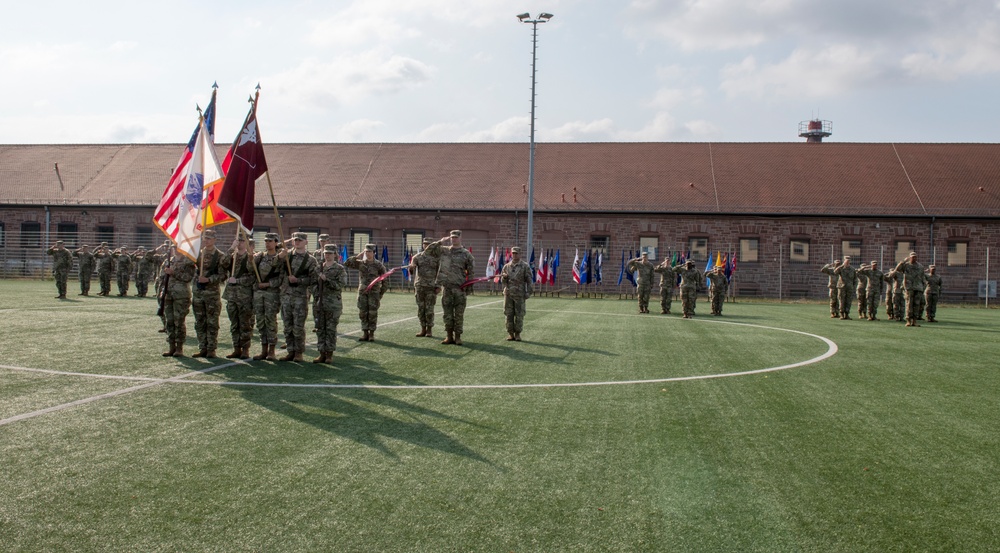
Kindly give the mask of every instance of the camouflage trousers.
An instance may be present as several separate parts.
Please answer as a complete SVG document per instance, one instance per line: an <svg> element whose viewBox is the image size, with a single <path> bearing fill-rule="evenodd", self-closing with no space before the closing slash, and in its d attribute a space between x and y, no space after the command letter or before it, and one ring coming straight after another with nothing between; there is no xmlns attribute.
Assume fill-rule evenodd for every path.
<svg viewBox="0 0 1000 553"><path fill-rule="evenodd" d="M119 292L119 296L125 296L128 294L130 278L130 274L126 273L117 273L117 285Z"/></svg>
<svg viewBox="0 0 1000 553"><path fill-rule="evenodd" d="M857 298L858 313L859 317L865 317L867 313L868 307L867 289L860 289L856 290Z"/></svg>
<svg viewBox="0 0 1000 553"><path fill-rule="evenodd" d="M416 288L415 293L417 308L418 319L422 328L432 328L434 324L434 318L437 300L437 288L421 286Z"/></svg>
<svg viewBox="0 0 1000 553"><path fill-rule="evenodd" d="M149 275L141 274L136 276L136 285L137 295L141 297L145 297L148 293Z"/></svg>
<svg viewBox="0 0 1000 553"><path fill-rule="evenodd" d="M378 310L380 306L381 297L378 290L374 289L370 292L358 292L357 305L359 312L359 316L361 323L361 330L367 332L373 332L377 329L378 315Z"/></svg>
<svg viewBox="0 0 1000 553"><path fill-rule="evenodd" d="M261 343L271 345L277 345L277 316L281 308L281 299L278 291L262 290L256 290L253 296L253 307L255 320Z"/></svg>
<svg viewBox="0 0 1000 553"><path fill-rule="evenodd" d="M182 345L186 337L186 317L191 305L191 298L187 296L175 298L168 294L164 299L164 319L166 331L166 337L168 344L175 344Z"/></svg>
<svg viewBox="0 0 1000 553"><path fill-rule="evenodd" d="M724 293L720 291L712 291L710 293L712 308L712 313L715 315L721 315L724 301L725 297Z"/></svg>
<svg viewBox="0 0 1000 553"><path fill-rule="evenodd" d="M100 286L102 295L106 295L110 294L111 288L111 273L108 271L98 271L99 282Z"/></svg>
<svg viewBox="0 0 1000 553"><path fill-rule="evenodd" d="M651 293L651 285L639 285L637 288L636 295L638 303L639 310L643 312L648 310L649 300Z"/></svg>
<svg viewBox="0 0 1000 553"><path fill-rule="evenodd" d="M880 298L876 296L870 295L868 296L867 307L868 311L867 312L869 319L876 319L877 317L878 308L880 303Z"/></svg>
<svg viewBox="0 0 1000 553"><path fill-rule="evenodd" d="M697 290L694 288L681 288L681 293L682 311L684 315L690 317L695 315L695 311L697 298Z"/></svg>
<svg viewBox="0 0 1000 553"><path fill-rule="evenodd" d="M925 296L926 314L929 321L935 320L936 316L936 312L938 303L939 295L938 293L925 292Z"/></svg>
<svg viewBox="0 0 1000 553"><path fill-rule="evenodd" d="M829 288L829 301L831 316L835 316L839 317L841 315L840 310L839 296L839 292L837 288Z"/></svg>
<svg viewBox="0 0 1000 553"><path fill-rule="evenodd" d="M914 321L919 318L924 304L924 290L906 290L906 319L910 321Z"/></svg>
<svg viewBox="0 0 1000 553"><path fill-rule="evenodd" d="M661 287L660 292L660 299L661 311L669 314L671 310L673 288L665 288Z"/></svg>
<svg viewBox="0 0 1000 553"><path fill-rule="evenodd" d="M894 315L896 320L900 321L904 320L905 310L905 295L903 291L893 292Z"/></svg>
<svg viewBox="0 0 1000 553"><path fill-rule="evenodd" d="M226 309L230 324L230 332L234 349L249 347L253 336L254 318L253 302L251 298L246 298L234 299L226 301Z"/></svg>
<svg viewBox="0 0 1000 553"><path fill-rule="evenodd" d="M300 295L281 295L281 313L287 352L292 353L302 353L305 349L305 325L308 314L308 299L304 293Z"/></svg>
<svg viewBox="0 0 1000 553"><path fill-rule="evenodd" d="M853 300L853 296L854 290L847 287L838 289L839 293L840 313L841 318L849 318Z"/></svg>
<svg viewBox="0 0 1000 553"><path fill-rule="evenodd" d="M467 297L465 291L455 285L454 287L444 287L442 297L443 317L446 331L452 331L458 334L463 333L464 323L464 314L467 303Z"/></svg>
<svg viewBox="0 0 1000 553"><path fill-rule="evenodd" d="M89 295L89 292L91 284L92 270L89 271L85 270L81 270L79 274L79 279L81 294Z"/></svg>
<svg viewBox="0 0 1000 553"><path fill-rule="evenodd" d="M60 296L64 296L66 295L69 272L68 269L63 269L54 271L54 276L58 294Z"/></svg>
<svg viewBox="0 0 1000 553"><path fill-rule="evenodd" d="M324 297L323 301L316 297L313 302L313 313L318 343L317 348L320 352L329 354L336 350L338 325L343 311L341 292L337 291L334 296Z"/></svg>
<svg viewBox="0 0 1000 553"><path fill-rule="evenodd" d="M222 305L219 290L195 290L192 294L191 304L195 319L195 328L200 350L209 352L217 350L218 337Z"/></svg>
<svg viewBox="0 0 1000 553"><path fill-rule="evenodd" d="M504 312L506 319L506 329L509 335L518 334L523 331L523 322L526 309L526 299L522 296L514 296L505 294L504 307Z"/></svg>

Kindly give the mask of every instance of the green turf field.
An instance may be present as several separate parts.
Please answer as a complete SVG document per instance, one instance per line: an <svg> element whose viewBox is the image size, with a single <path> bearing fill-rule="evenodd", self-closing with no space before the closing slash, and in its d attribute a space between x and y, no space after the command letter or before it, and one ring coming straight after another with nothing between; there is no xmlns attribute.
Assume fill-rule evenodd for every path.
<svg viewBox="0 0 1000 553"><path fill-rule="evenodd" d="M523 343L506 343L500 299L489 295L470 296L463 347L440 345L444 324L434 327L439 339L416 338L415 303L409 294L386 295L374 344L356 342L360 325L348 293L333 365L162 358L166 346L152 299L90 297L56 301L52 282L0 281L0 551L261 551L766 551L996 551L1000 546L1000 352L997 310L941 307L938 324L906 329L901 323L832 320L822 303L727 303L724 318L710 317L702 300L697 319L638 314L632 301L533 298L529 301ZM220 355L230 351L228 322L223 314ZM196 351L192 315L188 318L188 353Z"/></svg>

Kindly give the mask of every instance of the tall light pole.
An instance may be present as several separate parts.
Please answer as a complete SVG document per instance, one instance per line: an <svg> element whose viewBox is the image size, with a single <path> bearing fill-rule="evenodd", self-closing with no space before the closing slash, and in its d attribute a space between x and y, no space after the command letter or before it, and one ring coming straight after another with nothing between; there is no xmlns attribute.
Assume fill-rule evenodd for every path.
<svg viewBox="0 0 1000 553"><path fill-rule="evenodd" d="M518 14L517 18L523 23L532 24L532 63L530 131L528 189L527 214L527 246L529 250L533 249L533 220L534 204L533 200L534 186L535 140L535 114L536 80L537 44L537 31L539 23L546 23L554 14L542 12L536 18L532 18L529 13Z"/></svg>

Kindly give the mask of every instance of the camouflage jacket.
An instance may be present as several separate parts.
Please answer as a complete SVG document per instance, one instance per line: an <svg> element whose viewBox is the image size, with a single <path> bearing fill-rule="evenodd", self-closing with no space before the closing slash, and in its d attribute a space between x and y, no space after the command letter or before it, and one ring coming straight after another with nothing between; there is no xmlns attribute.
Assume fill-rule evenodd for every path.
<svg viewBox="0 0 1000 553"><path fill-rule="evenodd" d="M927 273L926 278L927 289L926 289L927 293L932 294L940 294L942 289L943 282L942 277L936 274L932 275Z"/></svg>
<svg viewBox="0 0 1000 553"><path fill-rule="evenodd" d="M96 264L96 260L93 253L85 252L80 252L74 251L72 256L78 258L79 268L80 272L86 274L92 273Z"/></svg>
<svg viewBox="0 0 1000 553"><path fill-rule="evenodd" d="M347 259L343 266L346 268L359 271L359 283L358 294L373 293L383 294L387 284L384 279L381 286L374 287L369 293L365 291L371 282L386 272L386 267L382 262L375 258L371 260L360 260L357 256Z"/></svg>
<svg viewBox="0 0 1000 553"><path fill-rule="evenodd" d="M505 295L516 298L525 298L533 292L532 271L527 262L521 260L517 262L512 261L504 265L500 274L500 278L505 287L504 291Z"/></svg>
<svg viewBox="0 0 1000 553"><path fill-rule="evenodd" d="M637 286L651 286L654 270L654 265L648 261L643 262L641 257L630 260L627 265L627 270L634 273L636 277Z"/></svg>
<svg viewBox="0 0 1000 553"><path fill-rule="evenodd" d="M846 263L834 269L834 273L839 277L837 288L855 289L857 285L857 279L856 270L853 266L847 265Z"/></svg>
<svg viewBox="0 0 1000 553"><path fill-rule="evenodd" d="M231 252L226 254L222 263L225 270L236 282L232 283L227 282L225 290L222 297L230 301L252 301L253 291L256 286L257 280L252 263L252 256L248 253Z"/></svg>
<svg viewBox="0 0 1000 553"><path fill-rule="evenodd" d="M922 265L918 263L911 263L907 261L902 261L896 266L895 270L898 274L902 274L903 288L909 291L923 291L926 283L926 274Z"/></svg>
<svg viewBox="0 0 1000 553"><path fill-rule="evenodd" d="M445 247L440 240L429 245L425 252L439 259L439 264L436 279L437 284L441 286L455 288L459 287L474 276L474 258L468 250L460 246Z"/></svg>
<svg viewBox="0 0 1000 553"><path fill-rule="evenodd" d="M226 256L217 248L213 248L211 252L204 249L200 251L196 264L197 272L195 280L195 290L201 292L218 292L220 289L220 284L225 281L228 277L224 260ZM203 276L208 278L210 282L204 283L198 283L198 279Z"/></svg>
<svg viewBox="0 0 1000 553"><path fill-rule="evenodd" d="M315 259L309 252L301 253L289 252L288 265L291 269L290 275L282 259L278 258L284 268L282 272L282 279L283 283L281 287L283 297L305 297L310 286L316 279L318 272L318 264ZM289 277L294 275L299 282L294 283L290 282Z"/></svg>
<svg viewBox="0 0 1000 553"><path fill-rule="evenodd" d="M72 255L70 251L64 248L57 249L55 248L50 248L46 251L48 255L53 257L53 271L69 271L72 266Z"/></svg>
<svg viewBox="0 0 1000 553"><path fill-rule="evenodd" d="M439 259L423 251L414 255L409 265L410 269L414 271L414 287L431 288L437 286L435 281L439 268Z"/></svg>

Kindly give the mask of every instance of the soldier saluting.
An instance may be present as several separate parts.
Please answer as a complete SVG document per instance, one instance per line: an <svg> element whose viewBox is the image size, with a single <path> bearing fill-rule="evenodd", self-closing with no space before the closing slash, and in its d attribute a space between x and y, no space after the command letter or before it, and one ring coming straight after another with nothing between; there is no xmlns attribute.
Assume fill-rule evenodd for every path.
<svg viewBox="0 0 1000 553"><path fill-rule="evenodd" d="M461 245L461 230L451 230L449 236L430 244L425 251L430 255L439 258L439 265L436 282L443 288L442 298L443 316L448 337L440 343L462 345L461 335L464 327L464 314L467 303L467 290L461 286L474 275L474 256ZM443 245L447 242L448 246Z"/></svg>

